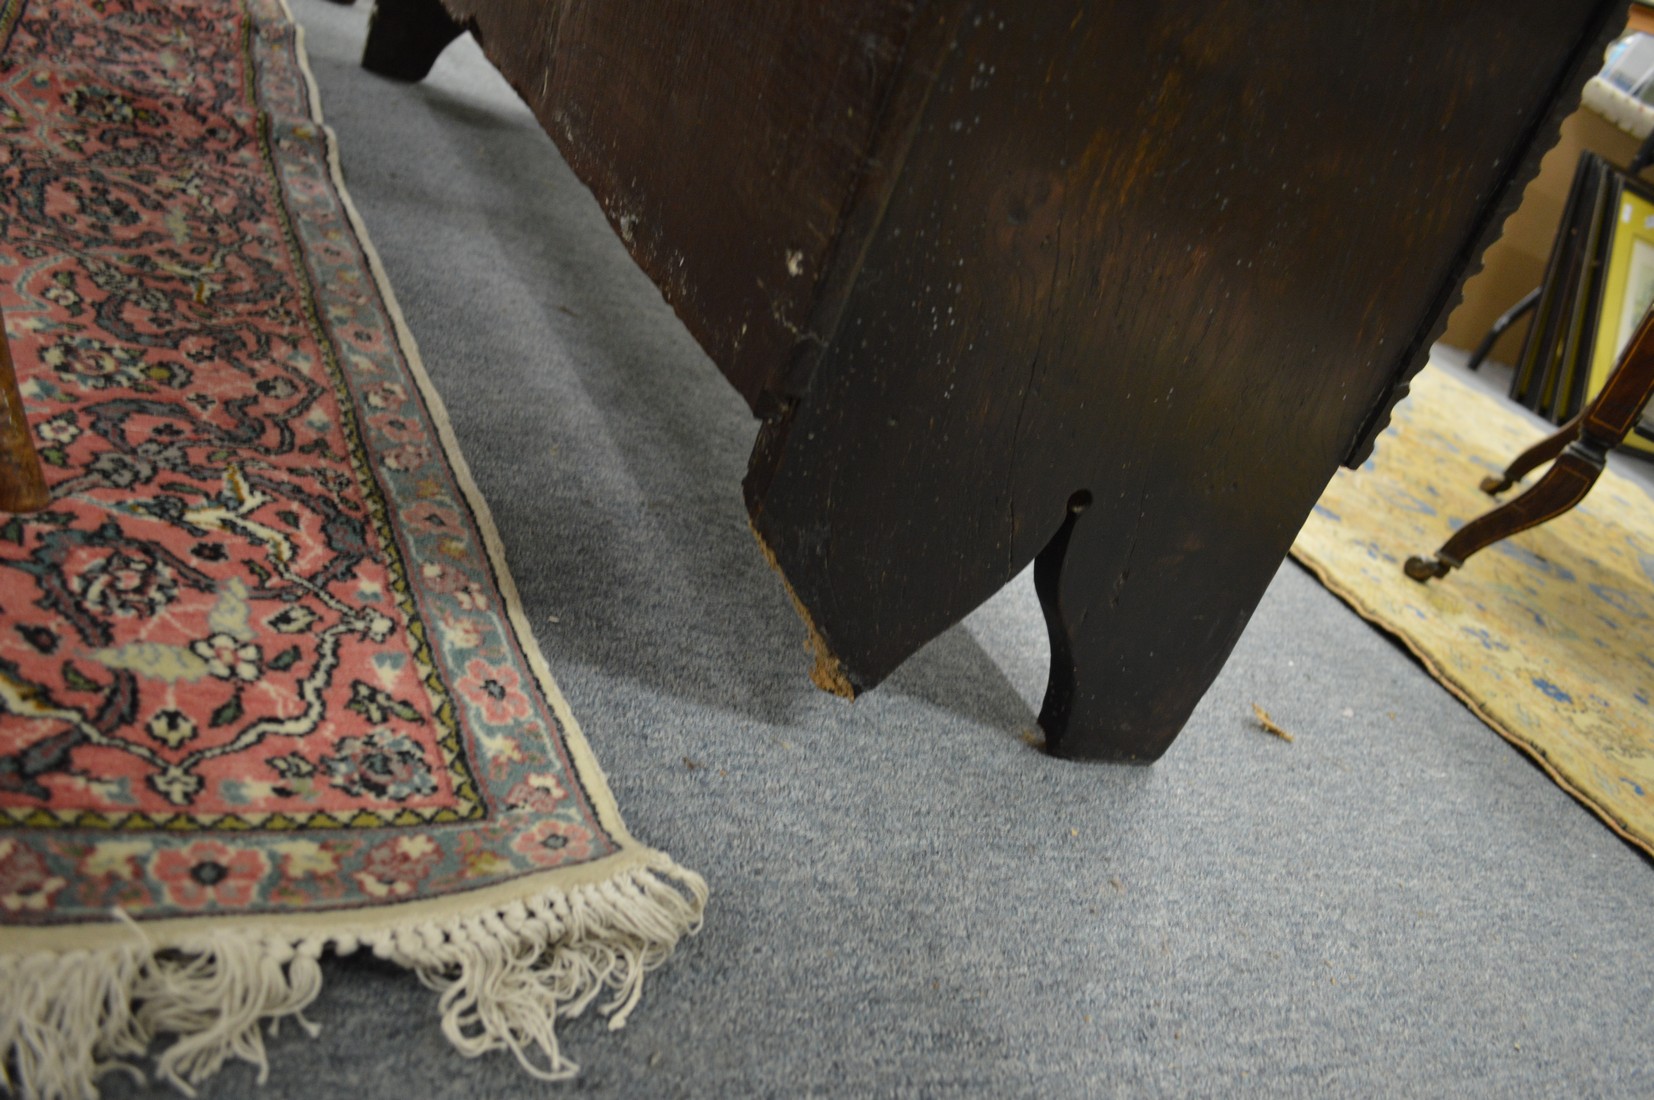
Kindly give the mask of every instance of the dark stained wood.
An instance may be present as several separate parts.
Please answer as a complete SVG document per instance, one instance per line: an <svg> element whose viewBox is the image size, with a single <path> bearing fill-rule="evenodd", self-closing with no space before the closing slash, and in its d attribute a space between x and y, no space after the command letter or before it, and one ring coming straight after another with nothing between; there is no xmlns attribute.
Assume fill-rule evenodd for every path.
<svg viewBox="0 0 1654 1100"><path fill-rule="evenodd" d="M1221 666L1338 462L1360 458L1404 379L1422 360L1465 268L1507 196L1514 168L1565 87L1579 87L1601 31L1574 5L1498 3L1496 21L1475 16L1471 5L1389 4L1024 5L969 15L938 65L923 121L845 310L804 399L763 429L747 497L756 525L849 683L866 689L1039 556L1056 663L1043 714L1048 741L1059 754L1153 760L1169 743ZM1069 502L1083 492L1093 503L1076 516Z"/></svg>
<svg viewBox="0 0 1654 1100"><path fill-rule="evenodd" d="M1492 496L1497 496L1510 489L1531 471L1553 460L1565 450L1578 436L1587 410L1582 411L1551 435L1541 440L1515 458L1501 476L1490 475L1483 478L1479 485L1482 491Z"/></svg>
<svg viewBox="0 0 1654 1100"><path fill-rule="evenodd" d="M464 26L449 14L440 0L395 0L390 4L381 3L375 7L362 63L370 71L396 80L416 82L427 76L442 51L465 31Z"/></svg>
<svg viewBox="0 0 1654 1100"><path fill-rule="evenodd" d="M744 489L756 532L796 595L823 657L817 680L848 693L867 689L1033 561L1056 657L1041 719L1056 753L1147 761L1163 752L1219 669L1336 465L1363 459L1455 301L1460 281L1509 211L1624 13L1625 0L1335 3L1301 0L1191 4L849 0L836 4L743 0L680 6L540 0L445 0L530 104L690 330L764 420Z"/></svg>
<svg viewBox="0 0 1654 1100"><path fill-rule="evenodd" d="M1407 576L1422 583L1434 578L1443 577L1452 569L1462 567L1466 559L1490 545L1554 518L1570 510L1583 500L1604 468L1605 456L1582 446L1576 441L1568 446L1536 484L1518 497L1465 525L1429 559L1411 555L1402 566Z"/></svg>
<svg viewBox="0 0 1654 1100"><path fill-rule="evenodd" d="M1522 495L1464 525L1431 558L1411 557L1403 564L1406 575L1422 583L1445 575L1484 548L1564 514L1583 500L1605 467L1607 451L1621 442L1637 423L1654 392L1654 310L1644 317L1633 339L1596 398L1577 418L1518 457L1504 477L1508 482L1554 457L1554 463L1540 480Z"/></svg>
<svg viewBox="0 0 1654 1100"><path fill-rule="evenodd" d="M644 0L446 0L454 19L471 30L598 198L612 225L705 350L756 411L771 405L796 351L821 338L809 328L847 210L865 180L887 95L919 5L901 0L837 0L827 3L727 0L704 4L665 4ZM423 0L380 0L367 52L374 53L404 17L418 21Z"/></svg>
<svg viewBox="0 0 1654 1100"><path fill-rule="evenodd" d="M50 499L21 398L2 318L0 318L0 511L19 513L36 511L45 507Z"/></svg>

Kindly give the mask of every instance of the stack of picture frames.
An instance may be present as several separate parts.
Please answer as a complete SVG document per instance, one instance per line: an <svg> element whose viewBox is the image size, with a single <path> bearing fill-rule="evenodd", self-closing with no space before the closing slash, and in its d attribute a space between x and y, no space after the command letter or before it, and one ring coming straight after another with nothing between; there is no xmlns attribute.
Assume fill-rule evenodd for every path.
<svg viewBox="0 0 1654 1100"><path fill-rule="evenodd" d="M1581 156L1540 288L1501 321L1502 325L1531 301L1534 315L1513 372L1510 395L1517 402L1560 425L1574 416L1599 392L1654 297L1654 188L1588 151ZM1654 414L1646 413L1621 447L1654 457Z"/></svg>

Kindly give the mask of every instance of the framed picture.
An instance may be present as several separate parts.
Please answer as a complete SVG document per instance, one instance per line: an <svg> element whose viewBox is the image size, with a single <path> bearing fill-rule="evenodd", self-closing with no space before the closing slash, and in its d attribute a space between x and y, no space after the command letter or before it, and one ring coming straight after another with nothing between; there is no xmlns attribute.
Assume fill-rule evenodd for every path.
<svg viewBox="0 0 1654 1100"><path fill-rule="evenodd" d="M1601 300L1584 398L1587 402L1600 391L1654 299L1654 194L1636 181L1621 176L1618 187L1610 237L1605 253ZM1636 427L1621 446L1654 456L1654 418L1645 412L1642 423Z"/></svg>
<svg viewBox="0 0 1654 1100"><path fill-rule="evenodd" d="M1617 199L1616 170L1599 156L1588 152L1580 157L1547 265L1533 317L1512 378L1511 397L1519 403L1556 423L1567 420L1582 402L1597 332L1604 269L1612 226L1612 208Z"/></svg>
<svg viewBox="0 0 1654 1100"><path fill-rule="evenodd" d="M1654 189L1588 151L1581 156L1548 261L1533 316L1511 381L1511 398L1559 425L1572 418L1600 392L1654 298ZM1654 457L1654 415L1646 415L1620 446Z"/></svg>

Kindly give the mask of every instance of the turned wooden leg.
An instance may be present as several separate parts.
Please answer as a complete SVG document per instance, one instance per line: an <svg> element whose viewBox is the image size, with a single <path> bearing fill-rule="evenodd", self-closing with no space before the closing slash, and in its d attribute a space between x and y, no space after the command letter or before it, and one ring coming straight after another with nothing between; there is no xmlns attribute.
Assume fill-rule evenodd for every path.
<svg viewBox="0 0 1654 1100"><path fill-rule="evenodd" d="M1410 557L1403 566L1408 576L1422 583L1444 575L1487 546L1560 515L1580 503L1605 467L1607 450L1622 441L1637 422L1654 391L1654 308L1643 318L1631 342L1600 393L1574 422L1522 454L1506 473L1520 475L1544 460L1545 452L1559 453L1551 469L1526 493L1467 524L1443 545L1434 558ZM1568 433L1578 434L1570 442Z"/></svg>
<svg viewBox="0 0 1654 1100"><path fill-rule="evenodd" d="M32 512L45 507L49 500L42 467L35 449L19 391L2 321L0 321L0 512Z"/></svg>
<svg viewBox="0 0 1654 1100"><path fill-rule="evenodd" d="M376 0L362 60L363 67L376 74L401 81L417 82L426 76L445 47L465 31L464 26L452 18L439 0Z"/></svg>
<svg viewBox="0 0 1654 1100"><path fill-rule="evenodd" d="M1485 477L1479 485L1483 492L1496 496L1508 490L1530 472L1540 466L1557 458L1579 435L1585 414L1581 412L1555 432L1521 453L1508 467L1501 477L1491 476Z"/></svg>

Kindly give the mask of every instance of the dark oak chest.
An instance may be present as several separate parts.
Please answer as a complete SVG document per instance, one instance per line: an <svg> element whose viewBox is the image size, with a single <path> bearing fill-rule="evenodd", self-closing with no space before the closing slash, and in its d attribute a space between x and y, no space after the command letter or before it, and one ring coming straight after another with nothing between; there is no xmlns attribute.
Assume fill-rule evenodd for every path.
<svg viewBox="0 0 1654 1100"><path fill-rule="evenodd" d="M1334 468L1362 460L1456 301L1459 284L1498 229L1626 12L1623 0L1125 2L922 0L716 0L442 0L381 0L365 63L414 80L461 27L472 30L594 193L633 255L762 422L744 489L755 529L800 603L819 651L817 682L848 694L871 686L1032 562L1053 640L1053 668L1041 722L1058 754L1151 761L1169 745L1220 668Z"/></svg>

